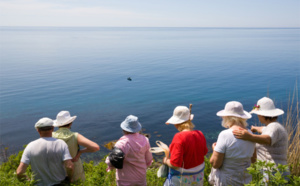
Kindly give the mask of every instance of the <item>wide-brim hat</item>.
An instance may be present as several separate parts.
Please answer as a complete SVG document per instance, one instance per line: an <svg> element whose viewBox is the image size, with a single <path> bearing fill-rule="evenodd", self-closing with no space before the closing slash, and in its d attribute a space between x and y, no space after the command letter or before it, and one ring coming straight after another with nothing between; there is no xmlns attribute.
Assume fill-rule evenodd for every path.
<svg viewBox="0 0 300 186"><path fill-rule="evenodd" d="M268 117L276 117L281 115L284 114L284 111L280 109L276 108L275 107L274 103L270 98L264 97L262 98L261 98L253 108L253 110L249 113L253 114L251 113L255 114Z"/></svg>
<svg viewBox="0 0 300 186"><path fill-rule="evenodd" d="M121 123L120 127L124 130L128 132L135 133L139 132L140 131L142 127L138 120L138 117L132 115L128 115L130 116L127 116L125 120Z"/></svg>
<svg viewBox="0 0 300 186"><path fill-rule="evenodd" d="M173 116L166 121L166 124L174 124L174 125L183 123L184 122L191 120L193 120L194 115L190 113L189 107L188 109L186 106L178 106L174 109L173 114Z"/></svg>
<svg viewBox="0 0 300 186"><path fill-rule="evenodd" d="M52 126L56 127L59 127L69 124L74 121L77 117L78 116L71 116L69 112L70 111L63 111L59 112L56 118L56 120L54 120L54 125Z"/></svg>
<svg viewBox="0 0 300 186"><path fill-rule="evenodd" d="M250 119L252 117L250 113L249 113L243 109L243 105L239 102L235 101L231 101L227 103L226 102L225 108L222 110L218 112L217 111L217 116L223 117L224 116L232 116L241 118L246 119Z"/></svg>

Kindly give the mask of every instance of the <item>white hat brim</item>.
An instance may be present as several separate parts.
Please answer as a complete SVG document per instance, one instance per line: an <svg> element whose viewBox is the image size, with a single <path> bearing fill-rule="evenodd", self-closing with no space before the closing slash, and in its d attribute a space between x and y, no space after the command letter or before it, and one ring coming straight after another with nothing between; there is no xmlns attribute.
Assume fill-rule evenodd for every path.
<svg viewBox="0 0 300 186"><path fill-rule="evenodd" d="M285 113L284 112L284 111L280 109L276 109L278 108L271 110L257 110L255 109L250 112L251 114L255 114L268 117L274 117L279 116Z"/></svg>
<svg viewBox="0 0 300 186"><path fill-rule="evenodd" d="M66 121L63 123L58 123L57 120L52 121L54 122L53 126L56 127L60 127L68 124L74 121L77 117L78 116L73 116L71 117Z"/></svg>
<svg viewBox="0 0 300 186"><path fill-rule="evenodd" d="M189 121L187 120L181 119L175 116L172 116L168 121L167 119L166 124L175 124L173 125L177 124L180 124L184 122ZM189 120L193 120L194 116L194 114L191 114Z"/></svg>
<svg viewBox="0 0 300 186"><path fill-rule="evenodd" d="M245 119L249 119L253 116L251 114L246 111L243 111L243 114L239 114L231 113L227 111L223 110L222 110L218 112L217 113L216 115L221 117L226 116L232 116L241 118Z"/></svg>

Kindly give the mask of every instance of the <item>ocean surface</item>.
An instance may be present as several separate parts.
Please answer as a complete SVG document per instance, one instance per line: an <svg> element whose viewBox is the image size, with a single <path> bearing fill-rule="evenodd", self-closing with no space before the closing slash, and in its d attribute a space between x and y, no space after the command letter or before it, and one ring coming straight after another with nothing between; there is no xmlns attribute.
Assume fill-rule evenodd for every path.
<svg viewBox="0 0 300 186"><path fill-rule="evenodd" d="M173 110L176 106L193 104L194 121L195 127L204 133L209 145L217 139L218 134L222 130L220 118L216 116L216 112L223 109L226 102L236 100L243 104L245 110L250 111L257 100L264 96L268 96L273 99L278 107L285 110L295 86L299 87L300 61L300 28L294 28L141 28L114 28L38 27L0 27L0 138L1 152L4 147L9 147L9 153L14 153L22 149L24 145L39 137L33 125L41 118L46 116L54 119L59 111L66 110L77 117L71 129L78 132L101 145L101 151L95 156L100 156L109 152L102 146L107 142L117 139L123 135L119 124L130 114L138 116L145 132L151 135L150 140L151 146L156 146L155 141L160 140L169 144L177 131L174 126L164 124L171 117ZM251 125L258 124L258 120L255 115L247 122ZM127 77L131 77L132 81L128 81Z"/></svg>

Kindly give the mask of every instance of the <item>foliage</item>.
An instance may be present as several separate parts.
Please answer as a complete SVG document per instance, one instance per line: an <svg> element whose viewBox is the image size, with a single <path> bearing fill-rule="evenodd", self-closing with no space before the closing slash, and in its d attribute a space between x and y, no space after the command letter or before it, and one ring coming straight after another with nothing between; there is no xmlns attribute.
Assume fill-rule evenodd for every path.
<svg viewBox="0 0 300 186"><path fill-rule="evenodd" d="M288 165L278 165L278 168L275 167L273 163L267 163L259 161L251 165L248 169L253 178L252 182L247 185L250 186L257 186L264 185L263 180L263 174L261 170L265 170L265 172L269 177L269 185L300 185L300 176L292 175L285 175L282 173L288 169ZM101 162L95 163L92 161L83 164L85 172L86 180L84 183L80 181L72 184L74 186L80 185L91 186L97 185L106 186L116 186L115 175L115 170L110 172L106 172L107 165L105 163L105 158L100 161ZM8 160L0 165L0 185L16 185L31 186L35 184L34 180L21 182L16 178L15 172L20 162L23 151L21 151L16 155L11 155ZM160 163L154 161L151 167L147 171L147 182L148 186L152 186L163 185L165 178L158 178L156 174L160 165ZM204 184L205 185L209 185L208 181L208 177L210 173L211 169L211 165L209 162L209 157L205 157ZM28 177L32 177L30 165L26 173Z"/></svg>
<svg viewBox="0 0 300 186"><path fill-rule="evenodd" d="M25 182L20 182L17 178L15 172L18 167L20 163L21 158L23 153L23 150L16 155L14 154L8 157L6 162L2 163L0 166L0 185L20 185L20 186L24 185L29 186L34 185L35 181L33 179L24 181ZM26 171L26 175L30 178L34 176L32 176L31 168L29 165Z"/></svg>
<svg viewBox="0 0 300 186"><path fill-rule="evenodd" d="M280 164L276 167L274 163L261 161L257 161L256 163L251 164L251 165L248 169L249 174L253 175L252 176L252 181L248 184L246 185L251 186L264 186L265 182L269 185L275 186L280 185L299 185L300 183L300 177L298 176L290 175L288 171L289 170L288 165L282 165Z"/></svg>
<svg viewBox="0 0 300 186"><path fill-rule="evenodd" d="M296 176L300 176L300 155L299 157L300 151L300 117L299 102L298 98L299 96L297 86L296 86L294 90L293 96L290 99L288 106L286 115L284 119L283 124L285 127L287 131L288 135L288 140L289 144L288 149L288 155L287 155L289 167L292 174Z"/></svg>
<svg viewBox="0 0 300 186"><path fill-rule="evenodd" d="M210 157L211 156L207 157L205 155L205 162L204 177L204 185L209 185L208 178L209 175L211 171L212 166L209 161Z"/></svg>

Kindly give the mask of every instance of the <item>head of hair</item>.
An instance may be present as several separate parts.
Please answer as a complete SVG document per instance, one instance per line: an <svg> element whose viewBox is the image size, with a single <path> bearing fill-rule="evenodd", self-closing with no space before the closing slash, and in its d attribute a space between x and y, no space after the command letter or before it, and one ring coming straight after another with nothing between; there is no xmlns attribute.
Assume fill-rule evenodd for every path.
<svg viewBox="0 0 300 186"><path fill-rule="evenodd" d="M266 121L276 121L278 118L278 116L273 117L263 116L264 117Z"/></svg>
<svg viewBox="0 0 300 186"><path fill-rule="evenodd" d="M42 127L36 128L40 131L49 131L54 129L54 127L52 126L48 126L44 127Z"/></svg>
<svg viewBox="0 0 300 186"><path fill-rule="evenodd" d="M246 125L248 125L246 121L247 119L231 116L224 116L222 121L222 126L226 128L229 128L233 126L234 125L236 125L244 128L248 126Z"/></svg>
<svg viewBox="0 0 300 186"><path fill-rule="evenodd" d="M176 127L178 131L182 131L186 129L192 130L195 126L194 125L191 121L192 120L188 120L188 121L178 124L175 125L175 127Z"/></svg>
<svg viewBox="0 0 300 186"><path fill-rule="evenodd" d="M125 135L130 134L135 134L132 132L130 132L123 130L123 134Z"/></svg>
<svg viewBox="0 0 300 186"><path fill-rule="evenodd" d="M72 123L73 122L70 123L59 127L60 128L69 127Z"/></svg>

